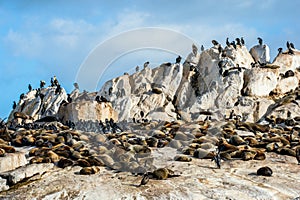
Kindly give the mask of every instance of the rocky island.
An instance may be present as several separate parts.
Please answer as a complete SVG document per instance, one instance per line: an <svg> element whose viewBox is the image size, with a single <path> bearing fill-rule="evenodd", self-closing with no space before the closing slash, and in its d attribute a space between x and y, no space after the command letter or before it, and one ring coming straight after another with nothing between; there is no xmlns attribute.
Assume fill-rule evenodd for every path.
<svg viewBox="0 0 300 200"><path fill-rule="evenodd" d="M287 42L287 50L280 48L275 59L271 63L269 46L258 37L258 44L248 50L242 37L231 42L227 38L225 47L213 39L211 48L198 50L196 45L192 45L192 51L184 60L179 56L173 60L150 69L147 61L142 69L136 68L136 73L123 75L107 81L99 91L94 92L80 91L78 84L74 84L74 90L68 94L59 82L58 78L53 77L48 87L42 80L39 88L35 89L30 87L28 92L21 94L7 120L2 120L0 126L0 199L7 199L244 199L300 199L299 169L300 157L300 86L300 51L296 49L292 43Z"/></svg>

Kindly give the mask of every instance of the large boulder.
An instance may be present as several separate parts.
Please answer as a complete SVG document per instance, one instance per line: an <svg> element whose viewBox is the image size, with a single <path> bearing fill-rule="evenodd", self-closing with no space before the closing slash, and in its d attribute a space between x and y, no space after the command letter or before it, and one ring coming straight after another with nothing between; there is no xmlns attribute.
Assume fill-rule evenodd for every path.
<svg viewBox="0 0 300 200"><path fill-rule="evenodd" d="M142 70L132 75L126 74L117 78L107 81L97 95L102 96L109 100L112 104L113 108L118 111L118 117L120 121L134 118L138 119L141 118L145 118L159 120L165 120L176 119L175 109L172 103L172 101L179 86L182 78L182 65L176 64L165 63L153 69L146 67ZM154 114L157 112L159 113L164 112L169 113L166 115Z"/></svg>
<svg viewBox="0 0 300 200"><path fill-rule="evenodd" d="M250 53L254 59L255 62L259 62L263 64L264 63L269 63L270 61L270 51L269 47L265 44L259 44L254 46L250 49Z"/></svg>
<svg viewBox="0 0 300 200"><path fill-rule="evenodd" d="M118 120L118 116L116 111L112 108L112 106L110 102L97 102L95 99L95 93L89 93L85 92L80 94L79 94L77 98L73 99L71 103L67 103L62 105L59 110L58 115L59 119L63 119L63 123L64 122L70 121L75 123L75 124L80 121L94 121L92 122L101 121L105 121L105 119L111 119L111 118L116 121Z"/></svg>
<svg viewBox="0 0 300 200"><path fill-rule="evenodd" d="M23 98L19 100L15 109L12 110L9 117L9 121L13 119L13 114L16 112L21 112L27 115L32 117L35 120L39 119L46 116L55 116L59 110L60 106L63 101L67 101L67 94L64 88L62 86L59 92L58 93L57 88L55 85L54 87L50 87L32 90L25 94Z"/></svg>

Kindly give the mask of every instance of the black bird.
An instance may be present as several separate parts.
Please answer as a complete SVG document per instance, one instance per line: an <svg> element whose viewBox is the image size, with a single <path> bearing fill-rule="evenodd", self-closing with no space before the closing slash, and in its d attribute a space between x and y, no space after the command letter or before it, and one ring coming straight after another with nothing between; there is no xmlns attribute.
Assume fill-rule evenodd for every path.
<svg viewBox="0 0 300 200"><path fill-rule="evenodd" d="M212 40L212 44L216 46L217 45L219 44L216 40Z"/></svg>
<svg viewBox="0 0 300 200"><path fill-rule="evenodd" d="M289 41L287 41L286 45L289 50L291 47Z"/></svg>
<svg viewBox="0 0 300 200"><path fill-rule="evenodd" d="M54 87L54 82L52 77L51 80L51 87Z"/></svg>
<svg viewBox="0 0 300 200"><path fill-rule="evenodd" d="M67 96L67 100L70 104L72 101L72 97L71 99L70 94L67 94L68 98Z"/></svg>
<svg viewBox="0 0 300 200"><path fill-rule="evenodd" d="M43 88L45 85L45 81L41 80L40 83L40 88Z"/></svg>
<svg viewBox="0 0 300 200"><path fill-rule="evenodd" d="M229 48L230 45L229 38L227 37L226 42L226 44Z"/></svg>
<svg viewBox="0 0 300 200"><path fill-rule="evenodd" d="M98 101L96 102L100 103L100 97L98 96L96 96L95 101Z"/></svg>
<svg viewBox="0 0 300 200"><path fill-rule="evenodd" d="M182 57L180 56L179 55L176 59L176 64L180 64Z"/></svg>
<svg viewBox="0 0 300 200"><path fill-rule="evenodd" d="M28 86L29 91L33 90L32 89L32 87L30 83Z"/></svg>
<svg viewBox="0 0 300 200"><path fill-rule="evenodd" d="M263 42L262 38L258 37L259 38L257 38L260 46L261 44L262 46Z"/></svg>
<svg viewBox="0 0 300 200"><path fill-rule="evenodd" d="M218 47L218 52L221 53L222 53L222 49L223 50L221 46Z"/></svg>
<svg viewBox="0 0 300 200"><path fill-rule="evenodd" d="M55 92L55 94L60 94L61 92L61 86L59 85L57 85Z"/></svg>
<svg viewBox="0 0 300 200"><path fill-rule="evenodd" d="M241 39L241 44L244 45L245 45L245 42L242 36Z"/></svg>
<svg viewBox="0 0 300 200"><path fill-rule="evenodd" d="M147 172L144 174L143 175L141 182L139 186L144 185L146 185L149 181L149 176Z"/></svg>
<svg viewBox="0 0 300 200"><path fill-rule="evenodd" d="M144 116L144 112L142 111L140 111L140 115L142 119Z"/></svg>
<svg viewBox="0 0 300 200"><path fill-rule="evenodd" d="M294 49L295 49L294 44L292 43L290 43L290 47Z"/></svg>
<svg viewBox="0 0 300 200"><path fill-rule="evenodd" d="M204 51L205 50L203 45L201 45L201 51Z"/></svg>
<svg viewBox="0 0 300 200"><path fill-rule="evenodd" d="M236 44L240 46L241 46L241 43L240 38L236 38Z"/></svg>
<svg viewBox="0 0 300 200"><path fill-rule="evenodd" d="M13 109L17 108L15 107L17 106L15 101L13 101Z"/></svg>
<svg viewBox="0 0 300 200"><path fill-rule="evenodd" d="M109 102L105 97L101 96L100 98L100 102Z"/></svg>
<svg viewBox="0 0 300 200"><path fill-rule="evenodd" d="M231 44L234 48L235 50L236 48L236 46L235 41L232 41Z"/></svg>
<svg viewBox="0 0 300 200"><path fill-rule="evenodd" d="M23 92L20 96L20 99L23 99L25 95L24 94Z"/></svg>

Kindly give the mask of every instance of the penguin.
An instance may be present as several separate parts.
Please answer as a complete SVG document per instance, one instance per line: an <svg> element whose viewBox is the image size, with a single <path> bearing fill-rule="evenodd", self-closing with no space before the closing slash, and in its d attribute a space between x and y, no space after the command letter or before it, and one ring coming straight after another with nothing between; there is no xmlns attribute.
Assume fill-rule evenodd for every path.
<svg viewBox="0 0 300 200"><path fill-rule="evenodd" d="M278 55L281 54L283 49L282 48L278 48Z"/></svg>
<svg viewBox="0 0 300 200"><path fill-rule="evenodd" d="M136 72L139 72L139 66L135 66L137 67L135 68Z"/></svg>
<svg viewBox="0 0 300 200"><path fill-rule="evenodd" d="M294 44L292 43L290 43L290 47L294 49L295 49Z"/></svg>

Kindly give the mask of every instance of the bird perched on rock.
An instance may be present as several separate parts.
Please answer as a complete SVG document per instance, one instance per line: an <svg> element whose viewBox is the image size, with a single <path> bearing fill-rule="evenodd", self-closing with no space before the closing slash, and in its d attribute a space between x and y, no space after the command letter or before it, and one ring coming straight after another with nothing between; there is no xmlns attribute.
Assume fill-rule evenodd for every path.
<svg viewBox="0 0 300 200"><path fill-rule="evenodd" d="M240 38L236 38L236 44L240 46L241 46L241 42Z"/></svg>
<svg viewBox="0 0 300 200"><path fill-rule="evenodd" d="M201 51L204 51L205 50L203 45L201 45Z"/></svg>
<svg viewBox="0 0 300 200"><path fill-rule="evenodd" d="M278 48L278 54L281 54L283 49L282 48Z"/></svg>
<svg viewBox="0 0 300 200"><path fill-rule="evenodd" d="M32 87L30 83L28 86L29 91L33 90L32 89Z"/></svg>
<svg viewBox="0 0 300 200"><path fill-rule="evenodd" d="M219 44L216 40L212 40L212 44L215 46Z"/></svg>
<svg viewBox="0 0 300 200"><path fill-rule="evenodd" d="M41 80L40 83L40 88L43 88L45 85L46 84L44 80Z"/></svg>
<svg viewBox="0 0 300 200"><path fill-rule="evenodd" d="M139 66L136 66L135 70L136 68L136 72L139 72Z"/></svg>
<svg viewBox="0 0 300 200"><path fill-rule="evenodd" d="M176 64L180 64L182 57L180 56L179 55L176 59Z"/></svg>
<svg viewBox="0 0 300 200"><path fill-rule="evenodd" d="M244 46L245 45L245 41L244 40L242 36L240 40L242 45Z"/></svg>
<svg viewBox="0 0 300 200"><path fill-rule="evenodd" d="M230 45L229 38L227 36L226 40L226 44L228 48Z"/></svg>
<svg viewBox="0 0 300 200"><path fill-rule="evenodd" d="M258 37L259 38L257 38L260 46L261 44L262 46L263 42L262 38Z"/></svg>
<svg viewBox="0 0 300 200"><path fill-rule="evenodd" d="M149 64L149 61L148 61L144 63L144 68L147 68Z"/></svg>
<svg viewBox="0 0 300 200"><path fill-rule="evenodd" d="M15 107L17 106L15 101L13 101L13 109L17 108Z"/></svg>

